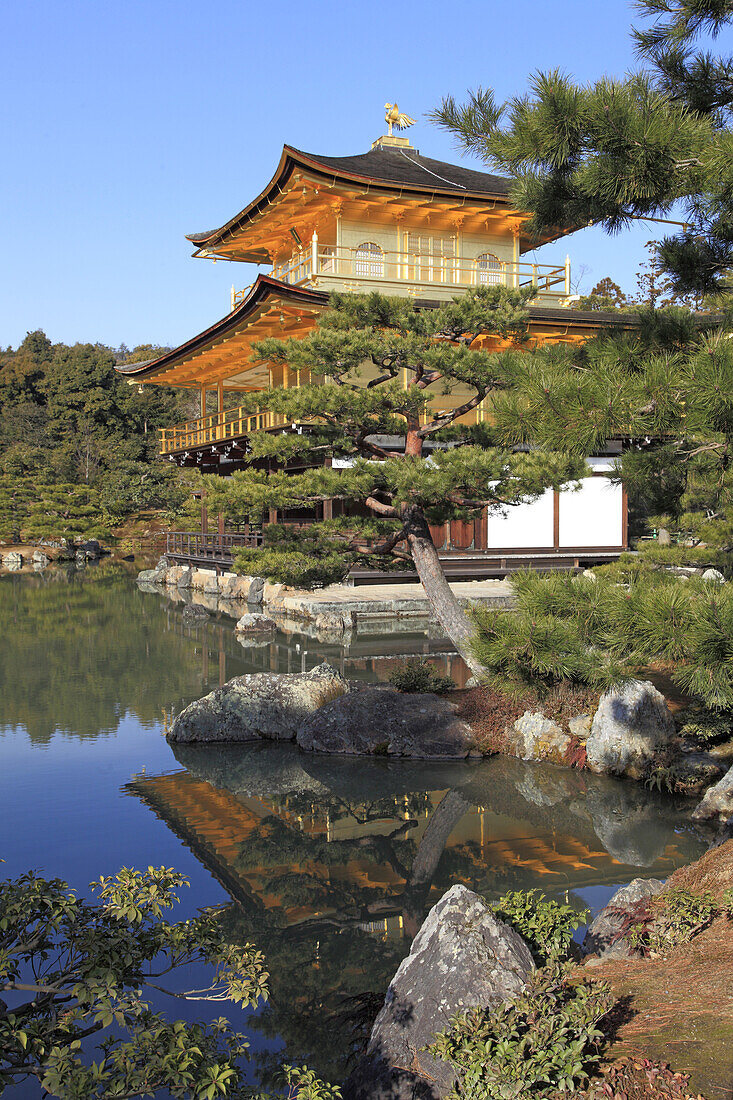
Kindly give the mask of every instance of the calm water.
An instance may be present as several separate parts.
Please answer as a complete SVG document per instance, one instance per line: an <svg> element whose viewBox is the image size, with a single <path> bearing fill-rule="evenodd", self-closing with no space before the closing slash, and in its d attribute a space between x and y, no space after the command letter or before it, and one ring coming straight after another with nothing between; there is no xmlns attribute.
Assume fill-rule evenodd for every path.
<svg viewBox="0 0 733 1100"><path fill-rule="evenodd" d="M286 746L169 747L162 734L163 713L177 710L233 675L265 669L300 670L327 658L352 678L384 678L397 656L426 651L448 666L448 646L424 635L359 636L349 646L323 645L303 634L278 634L274 641L244 648L235 640L232 619L215 619L193 628L181 624L181 609L156 593L146 593L109 565L85 576L18 576L0 578L0 611L4 643L0 652L0 851L8 877L31 867L63 878L83 893L92 878L125 866L173 865L191 879L179 916L219 903L231 935L253 941L266 953L271 977L271 1004L252 1019L234 1008L231 1022L253 1035L252 1081L266 1079L273 1063L304 1060L333 1081L343 1078L352 1029L371 1017L426 910L451 883L461 881L493 898L508 889L533 888L598 909L617 885L639 875L662 877L703 850L686 823L689 804L650 794L633 784L506 760L466 764L415 764L308 756ZM170 1014L183 1015L180 1001L161 1003ZM196 1005L188 1018L218 1016ZM39 1095L25 1086L12 1092L14 1098Z"/></svg>

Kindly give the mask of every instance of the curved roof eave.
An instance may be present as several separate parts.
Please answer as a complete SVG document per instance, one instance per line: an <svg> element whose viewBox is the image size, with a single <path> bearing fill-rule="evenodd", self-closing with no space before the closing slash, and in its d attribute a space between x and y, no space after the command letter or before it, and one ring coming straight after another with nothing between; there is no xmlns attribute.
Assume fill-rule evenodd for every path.
<svg viewBox="0 0 733 1100"><path fill-rule="evenodd" d="M360 157L342 158L320 158L284 144L279 164L274 175L263 191L235 216L218 229L201 233L186 234L186 239L196 246L196 254L222 241L224 236L251 216L263 202L270 203L273 192L282 189L282 185L287 182L293 169L298 166L332 178L388 190L397 190L426 194L479 199L508 200L509 180L506 187L496 187L492 190L481 190L455 185L440 186L440 178L436 176L436 182L423 184L402 180L394 180L361 174L343 166L345 161L356 160ZM475 175L484 175L489 179L503 182L503 178L476 171ZM458 166L452 166L465 172Z"/></svg>
<svg viewBox="0 0 733 1100"><path fill-rule="evenodd" d="M269 297L276 295L281 299L286 299L296 303L316 305L325 305L328 299L327 293L291 286L269 276L260 274L246 298L228 314L203 331L177 347L155 359L139 363L121 364L114 366L118 372L130 378L147 378L161 371L177 365L209 343L235 329Z"/></svg>

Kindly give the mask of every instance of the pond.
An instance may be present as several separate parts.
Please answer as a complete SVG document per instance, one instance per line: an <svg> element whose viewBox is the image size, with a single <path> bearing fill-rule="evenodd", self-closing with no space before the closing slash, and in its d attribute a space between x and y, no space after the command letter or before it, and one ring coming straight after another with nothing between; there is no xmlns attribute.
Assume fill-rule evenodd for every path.
<svg viewBox="0 0 733 1100"><path fill-rule="evenodd" d="M598 910L617 886L637 876L665 876L703 851L688 821L691 806L623 781L504 759L462 763L419 763L310 756L288 746L169 746L163 735L164 717L233 676L264 669L298 671L328 659L350 677L384 679L395 660L411 653L430 653L446 668L454 661L448 643L423 633L359 634L345 645L323 644L303 633L280 633L271 641L243 648L235 639L232 620L219 617L194 627L182 624L181 609L156 592L144 593L112 564L78 574L59 571L0 578L0 608L5 643L0 654L0 856L5 859L4 878L31 868L64 878L82 894L92 879L126 866L171 865L191 879L177 916L189 916L202 906L219 905L231 936L255 942L265 954L271 975L271 1002L252 1016L235 1009L227 1013L235 1026L252 1034L251 1082L267 1081L272 1067L285 1060L308 1064L333 1082L343 1080L349 1048L376 1012L391 977L430 905L454 882L463 882L493 899L508 889L534 888ZM168 1014L209 1019L220 1014L220 1006L204 1007L160 999ZM29 1086L18 1086L13 1097L40 1095Z"/></svg>

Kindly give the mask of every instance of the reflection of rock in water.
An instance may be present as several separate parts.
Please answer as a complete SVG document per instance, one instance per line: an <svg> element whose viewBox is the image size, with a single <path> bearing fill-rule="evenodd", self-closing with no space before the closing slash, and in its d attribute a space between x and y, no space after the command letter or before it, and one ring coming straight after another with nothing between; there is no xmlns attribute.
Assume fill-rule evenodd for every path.
<svg viewBox="0 0 733 1100"><path fill-rule="evenodd" d="M208 782L213 786L230 791L235 795L265 798L280 798L289 795L310 793L315 800L329 795L326 786L306 773L302 767L303 755L297 748L288 745L272 746L256 743L237 745L215 744L172 744L171 748L177 760L191 775Z"/></svg>
<svg viewBox="0 0 733 1100"><path fill-rule="evenodd" d="M618 782L614 787L605 785L599 789L593 784L586 798L586 808L592 817L594 830L607 852L621 863L640 868L651 866L662 854L671 841L677 815L670 800L650 797L650 793L638 787Z"/></svg>

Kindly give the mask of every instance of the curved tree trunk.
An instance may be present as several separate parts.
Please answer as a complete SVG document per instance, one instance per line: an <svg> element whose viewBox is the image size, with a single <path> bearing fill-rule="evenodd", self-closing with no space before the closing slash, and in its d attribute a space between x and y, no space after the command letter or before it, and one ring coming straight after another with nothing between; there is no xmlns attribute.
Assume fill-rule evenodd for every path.
<svg viewBox="0 0 733 1100"><path fill-rule="evenodd" d="M423 512L417 509L411 509L404 515L406 535L416 569L431 607L436 618L474 675L479 678L487 671L474 655L471 648L473 630L468 617L450 588L430 533L429 526Z"/></svg>

